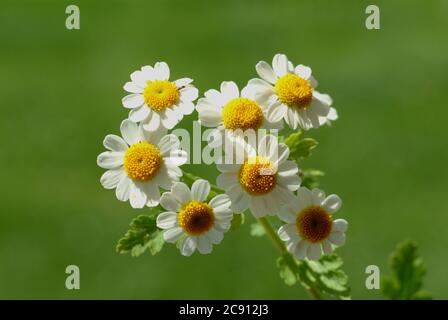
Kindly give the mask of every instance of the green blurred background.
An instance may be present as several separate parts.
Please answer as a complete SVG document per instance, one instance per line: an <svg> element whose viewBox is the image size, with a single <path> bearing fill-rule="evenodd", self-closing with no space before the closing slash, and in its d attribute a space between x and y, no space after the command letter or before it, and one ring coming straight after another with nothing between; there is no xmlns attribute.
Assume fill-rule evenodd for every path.
<svg viewBox="0 0 448 320"><path fill-rule="evenodd" d="M381 299L378 291L369 291L364 287L366 265L375 264L386 274L388 257L398 241L408 237L417 241L428 269L425 286L437 298L448 298L448 285L446 275L448 232L447 170L448 154L445 129L448 115L446 96L448 61L448 1L374 1L381 9L381 31L365 29L365 7L373 1L287 1L237 0L215 1L9 1L0 3L0 60L1 132L0 298L262 298L283 299L306 298L307 294L299 287L286 287L279 278L275 263L277 252L267 238L254 238L249 235L251 219L238 231L228 233L221 245L215 247L212 255L185 258L170 244L159 255L136 258L115 253L115 243L124 233L130 220L146 210L132 210L129 204L117 201L113 191L104 190L98 182L103 170L96 166L96 156L103 151L102 140L107 133L119 133L118 127L128 111L121 107L122 87L132 71L157 61L168 61L173 78L192 77L201 92L218 86L222 80L233 80L242 86L255 75L254 65L260 60L270 61L275 53L286 53L294 63L310 65L320 84L320 90L332 95L341 118L332 126L310 131L307 136L318 138L320 144L306 164L327 172L320 185L330 193L338 193L345 202L339 214L350 222L347 244L338 251L344 259L354 298ZM76 264L81 268L81 291L65 290L65 266ZM76 3L81 9L81 30L65 29L65 7ZM217 175L212 167L188 166L189 170L212 179ZM190 127L195 114L181 122L182 126Z"/></svg>

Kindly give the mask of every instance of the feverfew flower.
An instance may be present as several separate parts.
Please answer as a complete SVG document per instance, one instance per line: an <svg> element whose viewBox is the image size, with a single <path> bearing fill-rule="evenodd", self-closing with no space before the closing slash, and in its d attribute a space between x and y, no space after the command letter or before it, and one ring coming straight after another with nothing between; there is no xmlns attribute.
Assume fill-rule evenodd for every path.
<svg viewBox="0 0 448 320"><path fill-rule="evenodd" d="M324 124L337 119L337 114L335 109L330 107L332 103L332 99L329 95L320 93L315 90L317 86L317 81L313 78L311 68L303 65L293 66L285 54L276 54L273 59L272 67L267 63L261 60L256 66L256 70L261 79L251 79L247 85L255 92L258 101L267 106L267 117L269 121L274 122L284 119L288 126L296 130L299 126L305 130L312 128L317 128Z"/></svg>
<svg viewBox="0 0 448 320"><path fill-rule="evenodd" d="M226 191L232 202L232 208L234 212L242 212L249 208L252 213L255 217L262 217L268 215L275 215L279 213L280 207L295 198L291 192L298 189L301 181L298 175L298 168L296 163L287 159L289 155L289 149L285 144L277 142L277 138L271 135L266 135L262 137L257 145L241 142L242 139L235 139L236 150L238 158L238 150L243 151L241 157L243 161L235 161L242 163L222 164L217 164L217 168L221 173L217 179L217 185ZM238 142L245 145L242 147L238 147Z"/></svg>
<svg viewBox="0 0 448 320"><path fill-rule="evenodd" d="M281 239L287 243L287 249L298 259L303 259L307 257L312 260L318 260L323 252L326 254L331 254L333 250L332 245L340 246L344 244L346 238L345 234L348 224L346 220L342 219L333 220L332 214L339 210L342 204L341 199L336 195L331 195L326 197L324 192L318 189L314 189L311 191L305 187L301 187L297 192L297 198L283 207L280 213L280 218L288 223L279 228L278 233Z"/></svg>
<svg viewBox="0 0 448 320"><path fill-rule="evenodd" d="M271 123L266 118L266 105L260 103L251 88L247 87L243 88L240 93L237 85L231 81L226 81L221 84L220 91L212 89L205 92L205 98L199 99L196 108L199 115L199 122L206 127L216 128L209 136L209 143L212 147L221 145L224 139L251 129L255 132L259 129L280 129L283 122ZM227 134L225 137L223 133Z"/></svg>
<svg viewBox="0 0 448 320"><path fill-rule="evenodd" d="M187 161L187 153L179 149L180 142L176 136L171 134L165 136L166 130L159 130L155 132L147 132L135 123L127 119L122 122L120 127L122 138L116 135L106 135L103 144L109 150L100 154L97 159L97 164L104 169L109 169L102 176L100 180L105 189L116 189L116 195L119 201L130 201L132 208L141 208L145 206L153 207L159 204L160 197L159 186L168 189L183 175L179 167Z"/></svg>
<svg viewBox="0 0 448 320"><path fill-rule="evenodd" d="M144 129L150 131L155 131L161 126L167 129L171 129L182 120L183 116L191 114L194 109L193 101L197 99L198 95L198 90L191 84L193 80L189 78L183 78L173 82L169 81L170 73L168 65L164 62L157 62L154 67L150 66L143 66L140 71L133 72L130 77L132 81L125 84L124 89L131 94L127 95L122 99L122 103L125 108L131 109L128 118L134 122L143 122Z"/></svg>
<svg viewBox="0 0 448 320"><path fill-rule="evenodd" d="M165 192L162 196L160 202L161 206L169 211L160 214L157 218L157 226L162 229L166 230L163 235L165 241L173 243L181 239L180 248L182 255L189 256L197 249L202 254L207 254L212 252L212 244L219 244L223 238L223 233L229 230L233 214L230 208L231 203L229 197L224 194L217 195L207 203L206 200L210 191L210 182L201 179L196 181L192 184L191 191L186 184L179 182L172 185L171 192Z"/></svg>

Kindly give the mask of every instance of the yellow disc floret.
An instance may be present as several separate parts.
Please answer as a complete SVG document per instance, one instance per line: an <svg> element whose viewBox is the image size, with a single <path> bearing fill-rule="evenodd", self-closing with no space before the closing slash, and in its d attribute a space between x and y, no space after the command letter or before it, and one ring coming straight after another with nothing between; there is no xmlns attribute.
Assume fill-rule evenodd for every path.
<svg viewBox="0 0 448 320"><path fill-rule="evenodd" d="M141 142L132 145L126 152L124 158L124 162L123 166L128 176L132 179L136 181L146 181L150 180L154 177L161 166L162 162L162 158L159 149L152 144L147 142Z"/></svg>
<svg viewBox="0 0 448 320"><path fill-rule="evenodd" d="M297 230L299 234L303 239L308 241L312 243L317 243L327 239L331 232L332 228L332 219L330 214L326 210L321 207L317 206L311 206L302 210L302 212L297 216L296 220L296 224Z"/></svg>
<svg viewBox="0 0 448 320"><path fill-rule="evenodd" d="M148 81L146 87L143 92L144 100L149 107L155 111L161 111L165 109L174 105L178 101L180 94L178 89L175 83L165 80L157 80L155 81Z"/></svg>
<svg viewBox="0 0 448 320"><path fill-rule="evenodd" d="M276 185L277 179L276 173L271 164L268 160L258 157L254 159L248 160L244 162L240 169L239 174L239 181L241 185L245 191L252 195L260 195L268 193L273 190Z"/></svg>
<svg viewBox="0 0 448 320"><path fill-rule="evenodd" d="M312 98L312 94L313 90L309 80L304 79L296 75L292 74L288 74L278 79L275 85L275 90L281 102L282 102L291 107L296 107L301 109L305 109L311 104Z"/></svg>
<svg viewBox="0 0 448 320"><path fill-rule="evenodd" d="M256 130L260 128L263 122L263 113L261 107L255 101L245 98L237 98L232 100L225 105L222 111L222 116L224 125L226 129L230 129L234 130L238 129L245 130L251 129Z"/></svg>
<svg viewBox="0 0 448 320"><path fill-rule="evenodd" d="M180 226L187 234L195 236L203 235L204 234L211 229L214 224L215 217L214 216L213 209L206 203L201 202L197 201L191 201L184 205L181 209L178 216L178 222Z"/></svg>

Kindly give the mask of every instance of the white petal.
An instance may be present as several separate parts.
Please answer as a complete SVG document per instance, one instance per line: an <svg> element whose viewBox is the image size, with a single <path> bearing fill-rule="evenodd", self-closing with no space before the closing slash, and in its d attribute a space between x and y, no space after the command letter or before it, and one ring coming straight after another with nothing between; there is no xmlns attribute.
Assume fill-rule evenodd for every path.
<svg viewBox="0 0 448 320"><path fill-rule="evenodd" d="M164 62L157 62L154 67L155 78L158 80L168 80L170 76L170 71L168 65Z"/></svg>
<svg viewBox="0 0 448 320"><path fill-rule="evenodd" d="M201 236L199 237L198 238L198 251L202 254L208 254L212 252L212 245L210 239L206 236Z"/></svg>
<svg viewBox="0 0 448 320"><path fill-rule="evenodd" d="M332 253L333 250L331 244L328 240L324 240L322 243L322 249L324 253L328 255Z"/></svg>
<svg viewBox="0 0 448 320"><path fill-rule="evenodd" d="M128 201L129 197L129 195L132 183L134 183L128 177L124 175L118 184L116 190L116 196L118 200L123 201Z"/></svg>
<svg viewBox="0 0 448 320"><path fill-rule="evenodd" d="M294 255L296 259L301 260L303 260L306 256L308 248L310 244L306 241L302 240L297 245L294 251Z"/></svg>
<svg viewBox="0 0 448 320"><path fill-rule="evenodd" d="M110 151L106 151L97 156L97 165L105 169L112 169L117 168L123 165L123 163L124 153L120 152Z"/></svg>
<svg viewBox="0 0 448 320"><path fill-rule="evenodd" d="M156 112L151 112L150 110L149 115L149 116L143 125L143 128L148 131L152 132L157 131L160 127L161 122L160 117L160 115Z"/></svg>
<svg viewBox="0 0 448 320"><path fill-rule="evenodd" d="M222 93L214 89L210 89L204 93L204 95L210 102L210 103L219 107L223 106L226 102L226 100L223 96Z"/></svg>
<svg viewBox="0 0 448 320"><path fill-rule="evenodd" d="M141 93L143 92L143 88L137 85L136 83L132 82L128 82L123 86L124 90L130 93Z"/></svg>
<svg viewBox="0 0 448 320"><path fill-rule="evenodd" d="M179 122L179 118L177 117L180 115L171 109L166 109L164 115L162 112L161 121L162 123L165 128L170 129L174 128L178 123Z"/></svg>
<svg viewBox="0 0 448 320"><path fill-rule="evenodd" d="M226 211L230 208L231 204L231 201L228 195L224 194L221 194L216 196L210 200L209 204L213 209L215 213Z"/></svg>
<svg viewBox="0 0 448 320"><path fill-rule="evenodd" d="M158 205L160 200L160 191L158 186L151 181L149 182L143 183L141 184L147 197L147 201L146 206L150 207L154 207Z"/></svg>
<svg viewBox="0 0 448 320"><path fill-rule="evenodd" d="M336 195L334 194L327 197L322 204L323 207L330 213L334 213L339 210L342 205L342 200Z"/></svg>
<svg viewBox="0 0 448 320"><path fill-rule="evenodd" d="M156 220L157 226L158 228L163 229L169 229L175 227L177 224L177 213L173 212L163 212L157 216L157 222Z"/></svg>
<svg viewBox="0 0 448 320"><path fill-rule="evenodd" d="M311 260L319 260L319 259L321 256L322 252L321 245L318 243L312 243L314 244L310 244L307 251L307 257Z"/></svg>
<svg viewBox="0 0 448 320"><path fill-rule="evenodd" d="M237 183L238 183L235 173L231 172L226 172L228 173L223 173L218 176L217 179L217 186L225 190L230 187Z"/></svg>
<svg viewBox="0 0 448 320"><path fill-rule="evenodd" d="M177 200L175 196L170 192L164 192L161 197L160 200L160 205L167 210L171 211L176 212L180 209L180 204Z"/></svg>
<svg viewBox="0 0 448 320"><path fill-rule="evenodd" d="M100 181L102 185L105 189L111 189L116 188L118 184L124 176L125 174L124 170L121 168L117 168L119 169L114 169L108 170L101 176Z"/></svg>
<svg viewBox="0 0 448 320"><path fill-rule="evenodd" d="M332 232L329 237L328 240L332 243L338 246L340 246L344 245L346 240L346 236L345 233L339 232Z"/></svg>
<svg viewBox="0 0 448 320"><path fill-rule="evenodd" d="M280 164L278 168L278 175L283 177L287 177L297 175L299 170L297 164L293 161L289 160Z"/></svg>
<svg viewBox="0 0 448 320"><path fill-rule="evenodd" d="M175 166L180 166L184 164L188 161L188 156L187 152L180 149L174 149L176 150L171 150L169 156L162 158L165 160L169 161L169 163Z"/></svg>
<svg viewBox="0 0 448 320"><path fill-rule="evenodd" d="M294 72L297 74L295 75L297 75L304 79L308 80L311 76L312 72L311 68L308 67L303 65L299 65L297 66L296 67Z"/></svg>
<svg viewBox="0 0 448 320"><path fill-rule="evenodd" d="M313 204L313 200L311 192L308 188L304 187L300 187L297 191L297 197L299 202L301 203L303 207L307 207L312 205Z"/></svg>
<svg viewBox="0 0 448 320"><path fill-rule="evenodd" d="M139 142L143 140L143 137L141 132L137 124L128 119L125 119L121 124L120 128L121 134L125 141L130 145L132 145Z"/></svg>
<svg viewBox="0 0 448 320"><path fill-rule="evenodd" d="M145 192L144 192L143 188L140 183L138 183L134 182L131 186L129 197L129 199L130 203L133 208L142 208L146 205L147 201L147 197Z"/></svg>
<svg viewBox="0 0 448 320"><path fill-rule="evenodd" d="M348 227L348 223L346 220L342 219L337 219L333 221L333 223L332 230L336 232L340 232L344 233L346 232Z"/></svg>
<svg viewBox="0 0 448 320"><path fill-rule="evenodd" d="M183 241L181 245L181 254L185 256L191 256L194 251L196 250L197 244L197 239L193 237L186 237Z"/></svg>
<svg viewBox="0 0 448 320"><path fill-rule="evenodd" d="M163 157L164 156L168 156L172 150L174 150L178 149L180 144L179 140L177 136L173 134L169 134L162 137L157 146Z"/></svg>
<svg viewBox="0 0 448 320"><path fill-rule="evenodd" d="M184 87L188 85L193 82L193 79L187 78L183 78L179 79L175 81L174 82L178 88Z"/></svg>
<svg viewBox="0 0 448 320"><path fill-rule="evenodd" d="M239 90L237 86L234 82L230 81L223 81L221 85L221 91L227 101L228 100L235 99L239 97Z"/></svg>
<svg viewBox="0 0 448 320"><path fill-rule="evenodd" d="M163 237L166 242L173 243L177 241L183 234L183 229L179 227L177 227L170 229L166 230L163 234Z"/></svg>
<svg viewBox="0 0 448 320"><path fill-rule="evenodd" d="M134 71L130 76L130 77L132 81L133 82L140 87L145 88L147 84L147 80L144 73L140 71Z"/></svg>
<svg viewBox="0 0 448 320"><path fill-rule="evenodd" d="M103 145L108 149L112 151L123 152L125 152L128 148L128 146L124 140L120 137L119 136L110 134L106 136L103 142Z"/></svg>
<svg viewBox="0 0 448 320"><path fill-rule="evenodd" d="M231 207L234 212L243 212L248 208L250 199L248 195L241 189L240 185L237 184L226 190L226 194L230 197L232 203Z"/></svg>
<svg viewBox="0 0 448 320"><path fill-rule="evenodd" d="M269 122L277 122L284 118L287 113L288 109L288 107L284 104L279 101L272 103L268 106L268 107L266 111L266 118L267 118Z"/></svg>
<svg viewBox="0 0 448 320"><path fill-rule="evenodd" d="M144 120L150 114L150 110L149 109L146 105L142 105L141 107L137 108L131 110L129 114L129 119L134 122L139 122Z"/></svg>
<svg viewBox="0 0 448 320"><path fill-rule="evenodd" d="M294 108L287 108L287 111L285 117L285 121L290 128L294 129L294 130L298 128L299 124L299 111Z"/></svg>
<svg viewBox="0 0 448 320"><path fill-rule="evenodd" d="M143 66L141 69L141 77L143 77L144 78L146 83L148 82L146 81L152 81L156 80L155 77L155 76L154 68L151 66L146 65L148 66Z"/></svg>
<svg viewBox="0 0 448 320"><path fill-rule="evenodd" d="M313 204L314 205L320 206L323 202L324 201L326 196L324 191L321 190L316 188L311 191L312 192Z"/></svg>
<svg viewBox="0 0 448 320"><path fill-rule="evenodd" d="M264 61L260 61L256 66L256 70L259 76L264 80L273 84L277 81L277 78L272 68L269 64Z"/></svg>
<svg viewBox="0 0 448 320"><path fill-rule="evenodd" d="M295 224L296 223L290 223L280 227L278 231L278 234L281 240L286 241L294 240L297 241L300 239L297 232L297 228Z"/></svg>
<svg viewBox="0 0 448 320"><path fill-rule="evenodd" d="M223 233L219 231L218 232L215 228L211 228L213 229L210 229L207 235L212 243L215 244L220 244L223 239Z"/></svg>
<svg viewBox="0 0 448 320"><path fill-rule="evenodd" d="M205 201L210 191L210 183L207 181L202 179L198 179L192 184L191 191L191 197L193 200L202 201L200 202Z"/></svg>
<svg viewBox="0 0 448 320"><path fill-rule="evenodd" d="M184 100L182 101L190 102L196 100L198 97L198 89L192 86L189 86L180 90L180 99Z"/></svg>
<svg viewBox="0 0 448 320"><path fill-rule="evenodd" d="M131 109L139 107L143 105L144 103L144 99L142 94L131 94L126 96L122 99L122 103L125 108Z"/></svg>
<svg viewBox="0 0 448 320"><path fill-rule="evenodd" d="M234 173L238 172L241 168L241 164L234 163L236 164L217 164L216 166L219 171L225 173L230 172Z"/></svg>
<svg viewBox="0 0 448 320"><path fill-rule="evenodd" d="M270 213L263 198L261 197L252 197L249 206L250 210L255 217L258 218L268 215Z"/></svg>
<svg viewBox="0 0 448 320"><path fill-rule="evenodd" d="M283 205L285 206L282 206L279 212L279 218L283 221L289 223L293 222L296 218L296 212L293 212L289 206Z"/></svg>
<svg viewBox="0 0 448 320"><path fill-rule="evenodd" d="M278 76L276 77L281 77L287 74L288 72L288 60L285 54L276 54L273 59L273 64L272 62L274 72Z"/></svg>
<svg viewBox="0 0 448 320"><path fill-rule="evenodd" d="M179 111L184 115L190 115L195 109L195 107L193 103L191 102L181 102L181 104L179 106Z"/></svg>
<svg viewBox="0 0 448 320"><path fill-rule="evenodd" d="M175 183L174 183L171 189L171 192L172 196L176 198L180 205L182 205L190 201L191 197L190 190L186 184L182 182L177 182Z"/></svg>

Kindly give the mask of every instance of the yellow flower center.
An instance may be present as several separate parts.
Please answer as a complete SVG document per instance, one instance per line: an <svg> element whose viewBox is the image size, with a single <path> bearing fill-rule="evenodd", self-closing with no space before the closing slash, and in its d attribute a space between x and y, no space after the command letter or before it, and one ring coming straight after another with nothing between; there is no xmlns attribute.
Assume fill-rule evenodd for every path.
<svg viewBox="0 0 448 320"><path fill-rule="evenodd" d="M138 181L146 181L150 180L154 177L161 166L163 160L162 159L159 149L150 143L145 142L141 142L132 145L126 152L124 158L124 168L128 176L132 179Z"/></svg>
<svg viewBox="0 0 448 320"><path fill-rule="evenodd" d="M196 201L189 201L180 211L178 217L178 222L181 227L186 233L190 235L197 236L202 235L211 229L214 223L215 218L214 216L213 209L207 204L202 202Z"/></svg>
<svg viewBox="0 0 448 320"><path fill-rule="evenodd" d="M149 107L155 111L161 111L168 107L173 106L178 100L180 95L177 86L172 82L165 80L157 80L155 81L147 81L147 85L143 92L144 100Z"/></svg>
<svg viewBox="0 0 448 320"><path fill-rule="evenodd" d="M280 100L280 101L284 103L290 107L296 107L302 109L306 109L310 104L312 100L312 94L313 90L311 85L309 81L298 76L293 74L288 74L278 79L275 85L275 90Z"/></svg>
<svg viewBox="0 0 448 320"><path fill-rule="evenodd" d="M296 220L296 224L297 230L302 239L306 240L312 243L317 243L327 239L331 232L332 228L332 219L330 214L328 214L326 210L321 207L317 206L311 206L302 210L302 212L297 216Z"/></svg>
<svg viewBox="0 0 448 320"><path fill-rule="evenodd" d="M232 100L225 105L222 111L222 116L224 125L226 129L239 129L244 130L251 129L256 130L260 128L263 122L263 113L261 108L255 101L245 98L237 98Z"/></svg>
<svg viewBox="0 0 448 320"><path fill-rule="evenodd" d="M239 181L241 185L245 191L252 195L260 195L268 193L273 190L276 185L277 179L276 173L272 167L269 161L261 158L257 157L251 161L246 160L241 167L239 173Z"/></svg>

